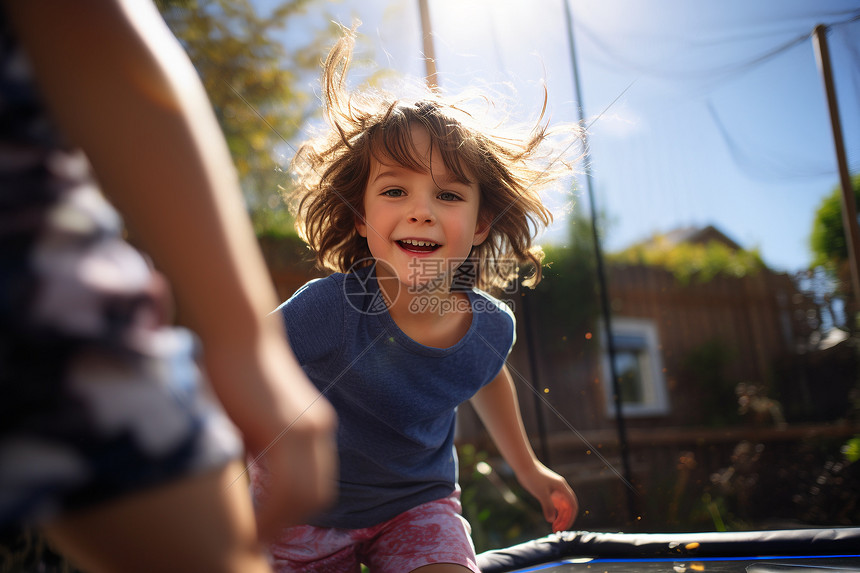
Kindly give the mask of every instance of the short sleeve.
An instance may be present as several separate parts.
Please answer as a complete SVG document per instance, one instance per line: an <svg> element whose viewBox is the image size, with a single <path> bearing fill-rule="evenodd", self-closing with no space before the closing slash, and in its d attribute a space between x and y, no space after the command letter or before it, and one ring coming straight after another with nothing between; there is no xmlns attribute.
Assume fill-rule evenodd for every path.
<svg viewBox="0 0 860 573"><path fill-rule="evenodd" d="M479 319L478 336L480 343L472 350L475 354L475 358L482 364L486 364L487 369L481 379L483 385L493 380L502 368L516 341L516 318L509 305L481 290L474 288L473 293L472 306L475 317Z"/></svg>
<svg viewBox="0 0 860 573"><path fill-rule="evenodd" d="M316 279L307 283L277 309L284 322L290 344L300 364L305 365L334 358L341 350L344 331L344 297L343 290L334 276L321 279Z"/></svg>

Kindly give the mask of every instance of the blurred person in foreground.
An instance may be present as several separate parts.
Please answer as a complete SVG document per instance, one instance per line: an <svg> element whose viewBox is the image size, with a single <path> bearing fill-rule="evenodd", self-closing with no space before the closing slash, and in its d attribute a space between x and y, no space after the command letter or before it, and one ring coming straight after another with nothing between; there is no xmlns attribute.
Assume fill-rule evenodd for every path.
<svg viewBox="0 0 860 573"><path fill-rule="evenodd" d="M0 529L36 526L79 567L92 572L180 571L251 572L270 570L257 539L318 509L331 499L336 468L333 409L308 381L288 347L282 330L265 318L277 301L240 198L238 183L226 145L194 68L152 4L139 0L1 1L0 15ZM245 452L275 468L277 508L255 519L240 459ZM122 222L99 190L121 211L135 237L170 281L184 321L198 337L204 352L201 369L196 360L198 339L187 330L167 325L168 289L137 251L122 240Z"/></svg>

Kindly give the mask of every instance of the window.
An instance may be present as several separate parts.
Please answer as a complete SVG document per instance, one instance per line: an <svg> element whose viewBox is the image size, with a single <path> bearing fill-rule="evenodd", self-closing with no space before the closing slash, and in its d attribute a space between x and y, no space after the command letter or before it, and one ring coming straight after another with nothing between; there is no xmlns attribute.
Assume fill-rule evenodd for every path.
<svg viewBox="0 0 860 573"><path fill-rule="evenodd" d="M656 327L650 319L613 318L611 323L615 348L615 363L620 389L623 414L629 416L642 416L668 413L669 408L661 359L659 350L660 346ZM607 399L607 413L611 416L615 416L614 394L610 377L608 350L604 332L603 371L603 381Z"/></svg>

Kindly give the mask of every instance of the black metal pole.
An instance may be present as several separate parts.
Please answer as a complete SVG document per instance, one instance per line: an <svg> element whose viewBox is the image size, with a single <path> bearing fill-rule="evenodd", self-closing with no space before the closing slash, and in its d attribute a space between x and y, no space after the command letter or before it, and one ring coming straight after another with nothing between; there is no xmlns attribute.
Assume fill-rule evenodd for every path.
<svg viewBox="0 0 860 573"><path fill-rule="evenodd" d="M851 179L849 172L844 143L827 39L827 27L823 25L818 25L814 28L813 35L816 51L816 57L823 82L829 111L838 169L841 189L841 196L842 216L852 280L852 285L855 299L860 301L860 230L858 226L856 203Z"/></svg>
<svg viewBox="0 0 860 573"><path fill-rule="evenodd" d="M529 362L531 381L534 392L534 403L540 449L540 459L547 466L551 465L543 403L541 399L541 390L538 381L537 350L536 340L537 336L532 315L534 308L530 300L535 291L526 292L521 299L523 306L523 316L526 335L526 340Z"/></svg>
<svg viewBox="0 0 860 573"><path fill-rule="evenodd" d="M589 200L591 222L602 315L605 331L615 415L623 475L628 484L632 483L626 427L622 406L621 393L616 363L616 349L611 324L611 309L608 290L608 284L599 234L597 210L591 182L592 178L587 140L587 134L583 133L585 140L583 161L584 165L584 182ZM584 114L573 31L573 17L568 0L564 1L568 39L579 122L584 128ZM634 524L637 516L634 491L626 487L629 517Z"/></svg>

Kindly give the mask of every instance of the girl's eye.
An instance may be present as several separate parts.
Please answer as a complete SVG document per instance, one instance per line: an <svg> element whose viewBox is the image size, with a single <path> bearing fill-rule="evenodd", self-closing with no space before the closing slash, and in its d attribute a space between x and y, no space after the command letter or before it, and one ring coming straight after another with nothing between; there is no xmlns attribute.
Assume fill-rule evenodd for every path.
<svg viewBox="0 0 860 573"><path fill-rule="evenodd" d="M450 192L443 192L438 195L438 198L444 201L457 201L461 200L460 196L454 193Z"/></svg>
<svg viewBox="0 0 860 573"><path fill-rule="evenodd" d="M384 191L383 191L382 195L392 197L399 197L404 195L405 193L402 189L396 188L391 188L393 189L388 189Z"/></svg>

